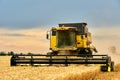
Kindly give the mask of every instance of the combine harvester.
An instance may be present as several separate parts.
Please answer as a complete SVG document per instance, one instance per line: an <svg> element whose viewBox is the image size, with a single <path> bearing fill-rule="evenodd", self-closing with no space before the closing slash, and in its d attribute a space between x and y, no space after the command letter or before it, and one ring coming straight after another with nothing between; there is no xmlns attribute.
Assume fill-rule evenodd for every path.
<svg viewBox="0 0 120 80"><path fill-rule="evenodd" d="M102 54L92 54L97 52L96 48L92 45L92 41L91 34L92 33L88 32L88 28L86 27L87 23L65 23L63 24L59 24L59 27L55 28L53 28L49 31L47 31L47 33L46 38L50 40L50 48L51 52L49 52L46 54L14 54L11 58L11 63L10 61L11 66L15 66L19 64L28 64L32 65L39 64L50 64L48 65L57 64L65 64L67 66L69 64L102 64L101 67L101 71L114 71L114 63L108 55Z"/></svg>

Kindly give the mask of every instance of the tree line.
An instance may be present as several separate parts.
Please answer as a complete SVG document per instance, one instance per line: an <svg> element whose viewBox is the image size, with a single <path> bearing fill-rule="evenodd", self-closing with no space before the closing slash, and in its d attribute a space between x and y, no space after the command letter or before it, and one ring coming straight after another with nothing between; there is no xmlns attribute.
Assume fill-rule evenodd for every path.
<svg viewBox="0 0 120 80"><path fill-rule="evenodd" d="M10 56L16 54L12 51L8 52L7 53L2 51L1 53L0 51L0 56Z"/></svg>
<svg viewBox="0 0 120 80"><path fill-rule="evenodd" d="M11 56L15 54L17 54L12 51L6 53L6 52L1 51L0 54L0 56ZM33 53L28 52L27 54L29 55ZM22 54L24 53L19 53Z"/></svg>

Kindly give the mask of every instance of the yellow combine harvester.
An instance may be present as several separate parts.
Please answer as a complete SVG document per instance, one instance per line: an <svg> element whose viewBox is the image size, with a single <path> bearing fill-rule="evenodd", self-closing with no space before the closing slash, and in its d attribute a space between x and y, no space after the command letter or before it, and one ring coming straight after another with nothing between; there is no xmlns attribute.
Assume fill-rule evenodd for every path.
<svg viewBox="0 0 120 80"><path fill-rule="evenodd" d="M86 27L87 23L62 23L64 24L59 24L59 27L55 28L53 28L49 31L47 31L47 35L46 38L50 40L50 48L51 52L49 52L46 54L14 54L11 58L11 63L10 61L11 66L15 66L19 64L29 64L33 65L38 64L50 64L48 65L57 64L65 64L67 66L69 64L104 64L101 66L101 70L104 71L114 71L114 63L108 55L98 54L93 54L95 51L95 53L97 52L96 48L92 45L92 41L91 34L92 33L88 32L88 28Z"/></svg>
<svg viewBox="0 0 120 80"><path fill-rule="evenodd" d="M64 24L59 24L59 27L55 28L53 28L49 31L48 31L47 35L47 39L50 39L50 50L52 50L52 52L47 54L50 54L55 55L60 54L60 51L66 51L68 52L69 50L69 54L91 54L92 56L93 51L97 52L96 48L95 47L91 45L92 41L91 34L92 33L88 32L88 28L86 27L87 23L66 23Z"/></svg>

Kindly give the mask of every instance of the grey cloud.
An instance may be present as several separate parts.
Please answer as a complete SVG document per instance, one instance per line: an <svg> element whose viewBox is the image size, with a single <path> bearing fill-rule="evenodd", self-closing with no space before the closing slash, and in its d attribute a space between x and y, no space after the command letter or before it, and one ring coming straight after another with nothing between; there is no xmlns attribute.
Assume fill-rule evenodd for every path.
<svg viewBox="0 0 120 80"><path fill-rule="evenodd" d="M18 37L29 36L29 35L22 34L16 33L6 33L4 34L0 34L3 36L14 36Z"/></svg>

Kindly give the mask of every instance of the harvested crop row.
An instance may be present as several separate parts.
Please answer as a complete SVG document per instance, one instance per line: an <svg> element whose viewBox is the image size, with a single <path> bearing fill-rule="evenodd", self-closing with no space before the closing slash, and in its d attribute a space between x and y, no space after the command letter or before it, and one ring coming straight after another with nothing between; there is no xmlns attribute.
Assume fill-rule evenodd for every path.
<svg viewBox="0 0 120 80"><path fill-rule="evenodd" d="M94 80L99 80L97 79L102 80L120 80L120 64L117 64L115 67L115 71L113 72L101 72L97 75L95 76Z"/></svg>
<svg viewBox="0 0 120 80"><path fill-rule="evenodd" d="M98 70L93 71L89 71L81 74L71 74L62 79L58 78L57 80L120 80L120 64L117 64L115 67L115 71L113 72L102 72Z"/></svg>

